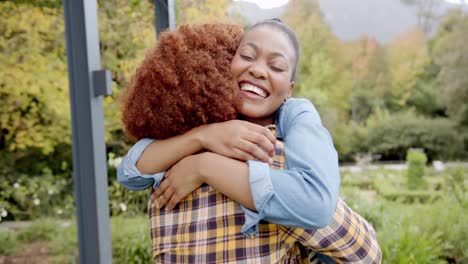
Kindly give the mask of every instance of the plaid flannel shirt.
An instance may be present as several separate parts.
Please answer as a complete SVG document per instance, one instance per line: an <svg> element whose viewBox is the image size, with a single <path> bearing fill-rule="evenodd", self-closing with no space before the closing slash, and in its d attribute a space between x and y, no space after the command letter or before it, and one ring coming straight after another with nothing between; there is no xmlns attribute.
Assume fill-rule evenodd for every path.
<svg viewBox="0 0 468 264"><path fill-rule="evenodd" d="M249 237L240 232L244 222L244 214L239 204L207 185L203 185L179 202L179 203L170 213L156 207L155 198L151 195L148 203L151 231L153 255L157 263L320 263L318 253L330 256L336 263L381 263L381 252L374 229L369 223L347 206L345 202L339 198L332 223L324 228L317 230L307 230L274 224L263 221L259 223L258 234ZM282 142L277 140L272 168L279 169L284 169L285 156L283 152L284 146ZM270 127L273 133L275 127Z"/></svg>

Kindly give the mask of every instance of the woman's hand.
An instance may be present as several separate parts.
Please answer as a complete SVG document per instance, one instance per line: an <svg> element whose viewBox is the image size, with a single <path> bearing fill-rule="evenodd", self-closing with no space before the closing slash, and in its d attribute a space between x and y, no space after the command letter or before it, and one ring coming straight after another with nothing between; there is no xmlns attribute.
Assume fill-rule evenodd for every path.
<svg viewBox="0 0 468 264"><path fill-rule="evenodd" d="M226 122L210 124L200 127L199 133L199 137L202 145L205 149L223 156L243 161L252 160L258 160L269 163L271 164L274 153L274 146L276 139L274 135L266 128L262 126L245 121L237 120L226 121Z"/></svg>
<svg viewBox="0 0 468 264"><path fill-rule="evenodd" d="M188 156L181 160L166 172L165 176L161 183L153 194L154 198L157 203L157 208L159 209L165 206L167 211L172 210L179 202L182 199L199 187L203 183L199 171L199 160L202 154Z"/></svg>

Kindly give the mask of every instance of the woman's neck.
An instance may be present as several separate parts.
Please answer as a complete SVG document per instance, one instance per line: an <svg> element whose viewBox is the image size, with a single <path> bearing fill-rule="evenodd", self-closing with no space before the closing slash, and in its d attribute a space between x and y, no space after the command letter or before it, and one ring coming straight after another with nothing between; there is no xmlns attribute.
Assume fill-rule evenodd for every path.
<svg viewBox="0 0 468 264"><path fill-rule="evenodd" d="M240 119L246 121L257 124L263 126L274 124L274 115L272 116L261 118L253 118L245 116L241 116Z"/></svg>

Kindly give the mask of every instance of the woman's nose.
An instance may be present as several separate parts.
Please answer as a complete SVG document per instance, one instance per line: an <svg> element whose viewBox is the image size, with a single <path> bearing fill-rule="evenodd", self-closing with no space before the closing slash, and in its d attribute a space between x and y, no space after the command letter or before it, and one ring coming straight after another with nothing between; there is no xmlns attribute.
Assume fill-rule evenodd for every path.
<svg viewBox="0 0 468 264"><path fill-rule="evenodd" d="M249 69L249 72L254 78L259 79L265 79L266 77L266 73L264 68L261 64L260 66L260 62L256 62L251 65Z"/></svg>

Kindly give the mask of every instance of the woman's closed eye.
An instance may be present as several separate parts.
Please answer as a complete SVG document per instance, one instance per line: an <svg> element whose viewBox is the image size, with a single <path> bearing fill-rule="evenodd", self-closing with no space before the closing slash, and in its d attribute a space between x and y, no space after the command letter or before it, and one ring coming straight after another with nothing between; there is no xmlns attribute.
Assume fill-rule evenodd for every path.
<svg viewBox="0 0 468 264"><path fill-rule="evenodd" d="M285 70L281 67L273 66L270 66L271 69L276 72L282 72Z"/></svg>
<svg viewBox="0 0 468 264"><path fill-rule="evenodd" d="M245 60L248 61L253 61L254 59L252 56L240 54L240 57Z"/></svg>

